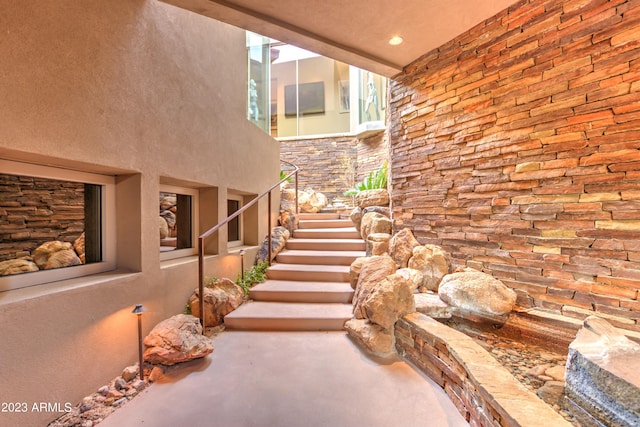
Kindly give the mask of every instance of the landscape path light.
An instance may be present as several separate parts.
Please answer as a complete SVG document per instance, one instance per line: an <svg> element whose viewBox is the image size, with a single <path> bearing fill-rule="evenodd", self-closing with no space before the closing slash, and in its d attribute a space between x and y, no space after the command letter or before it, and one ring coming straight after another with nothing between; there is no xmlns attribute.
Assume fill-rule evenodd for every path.
<svg viewBox="0 0 640 427"><path fill-rule="evenodd" d="M238 253L240 254L241 262L241 279L244 284L244 260L245 250L243 249Z"/></svg>
<svg viewBox="0 0 640 427"><path fill-rule="evenodd" d="M139 376L142 381L144 381L143 360L143 356L142 343L143 345L142 336L142 326L141 321L142 315L146 310L141 303L136 305L131 313L137 315L138 335L138 341L139 363Z"/></svg>

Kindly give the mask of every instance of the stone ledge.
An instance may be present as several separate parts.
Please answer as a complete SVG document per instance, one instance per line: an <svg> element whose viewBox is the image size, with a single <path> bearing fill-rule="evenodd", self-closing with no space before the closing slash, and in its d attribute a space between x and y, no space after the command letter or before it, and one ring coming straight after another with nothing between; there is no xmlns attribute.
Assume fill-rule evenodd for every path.
<svg viewBox="0 0 640 427"><path fill-rule="evenodd" d="M395 326L396 346L399 355L413 363L445 390L463 416L473 425L491 427L514 427L518 426L537 427L567 427L572 425L518 381L486 351L469 337L420 313L412 313L399 320Z"/></svg>

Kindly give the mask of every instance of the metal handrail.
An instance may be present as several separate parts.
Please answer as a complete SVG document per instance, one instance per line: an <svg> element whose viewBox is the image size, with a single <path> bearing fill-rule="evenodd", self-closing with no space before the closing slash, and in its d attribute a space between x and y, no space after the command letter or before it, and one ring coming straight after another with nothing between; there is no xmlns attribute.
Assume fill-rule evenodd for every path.
<svg viewBox="0 0 640 427"><path fill-rule="evenodd" d="M271 212L271 195L273 190L291 177L295 175L295 209L296 215L299 211L298 202L298 177L299 167L287 161L281 160L281 162L289 165L295 169L268 189L261 193L240 209L213 227L201 234L198 238L199 294L199 319L204 331L205 324L204 319L204 257L205 239L216 233L219 229L240 215L256 203L265 196L268 196L268 263L271 264L272 250L272 235L271 231L272 227Z"/></svg>

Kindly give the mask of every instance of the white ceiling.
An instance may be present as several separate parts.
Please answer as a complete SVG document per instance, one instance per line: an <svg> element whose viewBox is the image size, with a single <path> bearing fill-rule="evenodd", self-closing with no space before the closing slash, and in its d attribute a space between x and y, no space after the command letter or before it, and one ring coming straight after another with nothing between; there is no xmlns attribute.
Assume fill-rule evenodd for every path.
<svg viewBox="0 0 640 427"><path fill-rule="evenodd" d="M166 2L241 28L305 48L331 58L390 77L398 73L409 63L511 5L516 0L192 0L161 0ZM388 41L394 35L402 36L405 42L398 46L389 46Z"/></svg>

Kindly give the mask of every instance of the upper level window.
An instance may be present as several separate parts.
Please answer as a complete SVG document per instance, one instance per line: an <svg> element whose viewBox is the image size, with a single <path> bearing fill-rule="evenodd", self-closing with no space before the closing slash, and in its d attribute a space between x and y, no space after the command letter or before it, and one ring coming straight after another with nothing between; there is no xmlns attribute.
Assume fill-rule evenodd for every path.
<svg viewBox="0 0 640 427"><path fill-rule="evenodd" d="M8 161L0 160L0 168L3 172L0 177L0 291L8 290L110 270L115 267L115 181L113 177Z"/></svg>
<svg viewBox="0 0 640 427"><path fill-rule="evenodd" d="M195 244L197 237L197 214L198 190L194 189L165 185L161 185L159 196L159 231L161 259L167 259L196 254Z"/></svg>
<svg viewBox="0 0 640 427"><path fill-rule="evenodd" d="M247 118L275 137L295 137L316 135L347 134L361 135L384 130L386 103L387 79L375 74L294 46L247 32L248 69L247 90Z"/></svg>

